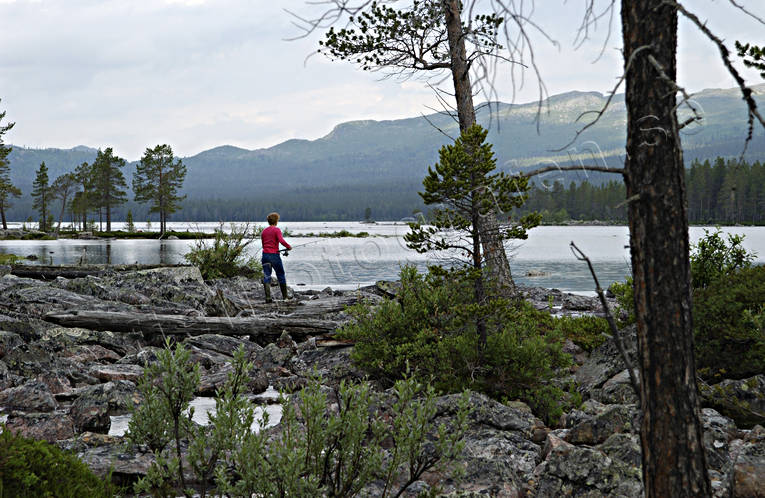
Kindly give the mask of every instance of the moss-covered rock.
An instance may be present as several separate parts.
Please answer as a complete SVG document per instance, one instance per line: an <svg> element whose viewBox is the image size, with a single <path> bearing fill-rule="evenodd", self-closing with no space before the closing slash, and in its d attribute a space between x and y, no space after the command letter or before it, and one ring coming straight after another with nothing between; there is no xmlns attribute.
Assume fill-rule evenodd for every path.
<svg viewBox="0 0 765 498"><path fill-rule="evenodd" d="M714 385L700 383L700 390L702 398L702 406L712 408L733 419L739 428L749 429L758 424L765 425L765 375L761 374L747 379L737 380L726 380Z"/></svg>

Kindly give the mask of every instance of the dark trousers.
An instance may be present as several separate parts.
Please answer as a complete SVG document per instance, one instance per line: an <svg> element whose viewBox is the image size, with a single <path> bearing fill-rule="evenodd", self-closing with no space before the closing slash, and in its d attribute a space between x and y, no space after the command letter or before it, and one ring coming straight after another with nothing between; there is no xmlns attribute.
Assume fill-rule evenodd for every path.
<svg viewBox="0 0 765 498"><path fill-rule="evenodd" d="M271 282L272 270L276 272L278 282L282 284L286 284L286 277L282 261L279 253L263 253L261 261L262 263L264 274L263 283L267 284Z"/></svg>

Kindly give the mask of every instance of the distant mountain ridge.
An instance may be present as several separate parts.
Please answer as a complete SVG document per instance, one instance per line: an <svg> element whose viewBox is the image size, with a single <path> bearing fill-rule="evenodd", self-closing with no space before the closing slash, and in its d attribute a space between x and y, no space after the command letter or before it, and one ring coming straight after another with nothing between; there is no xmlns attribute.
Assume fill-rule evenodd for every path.
<svg viewBox="0 0 765 498"><path fill-rule="evenodd" d="M226 144L183 159L188 169L184 190L190 200L219 199L283 198L320 192L336 197L338 193L407 190L413 203L419 202L416 193L428 168L436 162L439 148L458 135L458 124L449 116L434 114L428 116L384 121L363 120L340 123L328 135L315 140L292 139L264 149L248 150ZM540 115L538 103L520 104L493 103L478 110L478 122L490 128L489 141L493 143L499 166L506 171L515 172L543 165L583 162L621 166L626 133L626 113L623 95L617 95L599 121L583 133L573 145L560 151L592 116L583 112L600 110L607 98L600 93L575 91L552 96L543 103ZM694 103L705 117L702 125L692 125L681 132L686 162L719 156L734 157L741 153L746 135L746 110L738 89L708 89L695 94ZM46 161L51 179L95 158L96 150L84 145L69 149L29 149L14 147L10 157L13 181L28 195L35 172L41 161ZM748 148L747 161L765 160L765 135L760 126ZM757 102L765 105L765 83L753 87ZM131 163L125 170L129 185L135 163ZM589 174L589 178L597 182L604 176ZM680 109L681 117L689 111Z"/></svg>

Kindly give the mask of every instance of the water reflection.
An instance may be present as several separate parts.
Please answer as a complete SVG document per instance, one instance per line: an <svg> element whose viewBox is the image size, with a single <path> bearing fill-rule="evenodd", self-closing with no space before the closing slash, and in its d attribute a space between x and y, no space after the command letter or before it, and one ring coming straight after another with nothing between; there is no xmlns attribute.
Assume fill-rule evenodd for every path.
<svg viewBox="0 0 765 498"><path fill-rule="evenodd" d="M304 289L330 287L342 289L351 289L383 279L397 279L401 265L410 264L424 271L428 263L439 262L437 258L420 255L406 248L398 234L406 227L391 224L371 226L349 223L294 223L293 234L286 239L296 248L284 261L289 284ZM622 279L630 273L627 227L611 227L539 227L531 231L527 241L509 243L513 276L521 284L549 287L575 292L592 293L593 286L586 264L576 260L567 246L572 239L592 260L603 286ZM21 256L32 255L37 257L37 264L109 263L114 264L177 264L185 262L183 257L196 243L192 240L82 240L73 239L49 241L0 241L0 253L13 253ZM745 247L759 253L757 262L765 262L765 228L733 227L724 231L746 234ZM366 229L380 236L365 238L322 238L301 236L300 233ZM247 256L260 259L260 246L257 242L247 247ZM692 227L690 234L691 243L703 236L703 228ZM542 273L537 277L529 277L527 273Z"/></svg>

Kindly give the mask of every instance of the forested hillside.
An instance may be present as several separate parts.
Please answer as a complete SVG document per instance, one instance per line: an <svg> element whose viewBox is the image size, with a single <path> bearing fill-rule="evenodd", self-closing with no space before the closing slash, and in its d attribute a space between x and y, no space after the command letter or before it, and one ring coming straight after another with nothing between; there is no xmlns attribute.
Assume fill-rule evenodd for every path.
<svg viewBox="0 0 765 498"><path fill-rule="evenodd" d="M266 149L247 150L231 146L221 146L183 159L188 171L182 192L188 196L181 211L173 215L174 220L260 219L268 211L278 209L286 219L360 219L368 206L377 219L397 219L423 208L417 193L428 167L436 162L438 148L449 141L446 135L457 136L457 123L447 116L436 115L389 121L356 121L337 125L328 135L316 140L290 140ZM513 105L500 103L481 107L479 121L491 129L488 140L493 144L501 168L512 173L543 165L579 163L621 166L625 140L625 110L623 96L617 96L607 112L572 145L565 147L590 116L581 113L601 109L606 99L599 93L572 92L551 97L543 104L540 115L536 104ZM722 157L733 158L740 154L746 134L746 113L737 90L706 90L695 96L695 103L705 117L701 126L693 125L682 132L686 163ZM10 219L22 220L33 214L29 194L35 171L44 160L52 178L72 170L84 161L93 161L96 149L81 146L68 150L50 149L40 150L15 147L10 156L12 180L25 194L10 211ZM556 180L565 186L586 180L593 186L613 180L615 175L576 173L550 173L539 179L552 185ZM765 134L758 129L746 155L748 161L765 161ZM128 203L115 211L118 219L131 208L136 220L145 220L149 214L144 206ZM759 99L764 104L765 84L754 87ZM136 163L129 163L124 173L130 183ZM609 212L600 212L598 217L605 217Z"/></svg>
<svg viewBox="0 0 765 498"><path fill-rule="evenodd" d="M694 161L686 172L686 182L688 197L688 213L690 224L765 224L765 163L759 162L749 163L719 157L712 161ZM626 223L627 214L624 202L626 191L623 182L617 181L594 185L587 181L577 184L573 182L566 187L560 180L549 184L537 184L531 192L528 202L524 206L522 212L537 211L543 214L543 222L558 223L571 219L578 220L597 220Z"/></svg>

